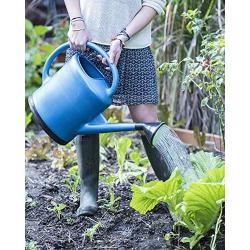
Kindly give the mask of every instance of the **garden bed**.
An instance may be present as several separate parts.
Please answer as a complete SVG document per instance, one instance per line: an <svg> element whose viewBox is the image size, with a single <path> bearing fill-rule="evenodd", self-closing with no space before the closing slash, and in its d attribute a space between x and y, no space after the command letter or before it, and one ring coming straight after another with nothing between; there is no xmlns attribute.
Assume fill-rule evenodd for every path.
<svg viewBox="0 0 250 250"><path fill-rule="evenodd" d="M165 205L161 204L157 205L153 210L145 215L141 215L129 206L132 195L130 188L131 183L137 183L138 180L130 178L128 183L118 184L114 189L116 198L121 198L116 203L113 210L105 207L106 201L110 199L107 185L100 181L99 188L99 208L97 214L92 217L76 217L76 211L80 201L73 201L70 197L71 193L65 185L65 179L69 177L69 173L67 168L60 169L51 167L51 160L35 160L26 162L26 241L27 249L124 249L189 249L187 244L181 244L177 235L169 241L164 240L164 235L172 231L173 221ZM49 210L52 206L51 201L67 205L63 210L59 219L54 212ZM210 249L209 245L211 240L211 232L193 249ZM222 233L217 240L217 250L224 250L224 223L222 223L221 228ZM114 152L107 150L110 167L116 170L117 166ZM109 174L109 168L104 168L101 172L102 177ZM154 173L150 173L147 177L147 180L155 179ZM179 232L182 236L189 233L181 228ZM140 139L135 138L135 145ZM79 196L79 187L76 192L78 192L77 199Z"/></svg>

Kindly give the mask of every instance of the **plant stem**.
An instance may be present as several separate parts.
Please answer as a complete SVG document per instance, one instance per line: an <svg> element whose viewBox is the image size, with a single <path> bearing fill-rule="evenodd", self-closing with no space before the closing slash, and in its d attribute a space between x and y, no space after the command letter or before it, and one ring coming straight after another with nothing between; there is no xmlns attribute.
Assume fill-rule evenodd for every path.
<svg viewBox="0 0 250 250"><path fill-rule="evenodd" d="M216 250L216 242L217 236L219 232L221 223L221 219L223 210L223 206L221 203L221 207L219 216L216 223L214 236L213 236L210 247L211 249L212 250Z"/></svg>

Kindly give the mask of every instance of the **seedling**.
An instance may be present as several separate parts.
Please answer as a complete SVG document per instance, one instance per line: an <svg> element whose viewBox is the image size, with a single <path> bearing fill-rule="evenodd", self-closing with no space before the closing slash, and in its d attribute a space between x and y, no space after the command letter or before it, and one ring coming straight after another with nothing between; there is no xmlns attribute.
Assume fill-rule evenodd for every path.
<svg viewBox="0 0 250 250"><path fill-rule="evenodd" d="M36 250L36 242L35 241L31 241L27 243L26 241L26 244L25 249L28 250Z"/></svg>
<svg viewBox="0 0 250 250"><path fill-rule="evenodd" d="M141 184L144 184L146 182L147 172L149 165L149 161L147 157L142 158L139 151L138 150L131 152L129 156L131 161L135 164L129 164L129 165L131 169L134 173L134 176L139 180Z"/></svg>
<svg viewBox="0 0 250 250"><path fill-rule="evenodd" d="M122 198L120 197L115 197L115 193L114 192L113 187L117 178L116 176L112 175L111 175L107 177L100 176L100 179L108 186L109 196L109 202L103 205L105 206L102 206L113 212L114 212L118 209L117 208L116 202L120 200ZM101 201L100 199L99 201Z"/></svg>
<svg viewBox="0 0 250 250"><path fill-rule="evenodd" d="M97 223L90 228L89 228L85 230L83 235L84 237L84 242L85 240L86 237L89 238L90 241L92 242L94 238L94 236L99 228L102 227L102 224L99 222Z"/></svg>
<svg viewBox="0 0 250 250"><path fill-rule="evenodd" d="M77 165L76 165L72 167L68 170L70 177L70 178L63 180L65 181L65 185L70 191L75 192L77 191L77 188L80 182L80 178L78 174L78 169Z"/></svg>
<svg viewBox="0 0 250 250"><path fill-rule="evenodd" d="M80 178L78 174L78 169L77 165L75 165L68 170L70 177L66 179L64 179L65 184L64 184L71 192L70 198L74 201L72 202L77 202L78 198L77 197L77 187L78 187L80 182Z"/></svg>
<svg viewBox="0 0 250 250"><path fill-rule="evenodd" d="M118 173L119 181L122 183L127 181L127 179L125 175L123 175L124 168L126 156L127 152L130 147L132 142L130 138L126 137L122 137L114 141L114 145L117 156L117 159L119 168Z"/></svg>
<svg viewBox="0 0 250 250"><path fill-rule="evenodd" d="M29 197L27 193L26 192L25 202L26 206L31 208L35 208L37 206L37 202L35 201L30 197Z"/></svg>
<svg viewBox="0 0 250 250"><path fill-rule="evenodd" d="M61 217L62 210L66 207L66 205L61 203L57 204L56 202L52 201L51 202L52 206L53 204L53 208L50 208L47 210L52 211L56 214L56 215L59 220Z"/></svg>

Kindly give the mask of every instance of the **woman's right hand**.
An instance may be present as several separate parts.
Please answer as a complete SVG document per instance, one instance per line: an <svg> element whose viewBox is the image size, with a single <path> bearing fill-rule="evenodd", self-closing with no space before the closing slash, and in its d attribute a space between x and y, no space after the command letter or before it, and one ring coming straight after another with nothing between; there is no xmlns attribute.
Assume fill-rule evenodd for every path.
<svg viewBox="0 0 250 250"><path fill-rule="evenodd" d="M90 41L90 35L86 28L84 24L84 22L80 21L78 22L74 22L74 24L72 24L71 31L69 35L69 40L71 48L77 49L78 50L85 51L86 49L86 45L87 41Z"/></svg>

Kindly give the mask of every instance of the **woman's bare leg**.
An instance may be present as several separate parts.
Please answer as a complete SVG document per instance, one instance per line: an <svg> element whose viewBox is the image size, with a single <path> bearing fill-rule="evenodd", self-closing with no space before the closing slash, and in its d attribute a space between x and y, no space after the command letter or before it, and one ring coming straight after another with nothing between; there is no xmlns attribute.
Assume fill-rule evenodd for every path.
<svg viewBox="0 0 250 250"><path fill-rule="evenodd" d="M139 105L132 105L128 106L130 111L131 117L134 122L140 122L151 123L156 122L158 121L157 114L157 106L154 104L141 104Z"/></svg>

